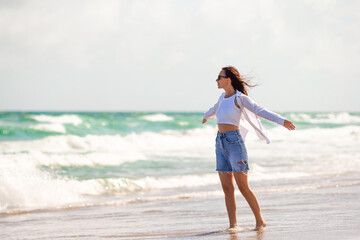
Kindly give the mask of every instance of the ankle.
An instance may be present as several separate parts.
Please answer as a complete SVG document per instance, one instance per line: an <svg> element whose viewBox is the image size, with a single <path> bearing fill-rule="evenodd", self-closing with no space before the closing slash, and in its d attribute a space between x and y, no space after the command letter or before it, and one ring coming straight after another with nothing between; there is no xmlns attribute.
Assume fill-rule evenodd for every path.
<svg viewBox="0 0 360 240"><path fill-rule="evenodd" d="M265 220L263 219L259 221L256 221L256 226L266 226L267 224Z"/></svg>

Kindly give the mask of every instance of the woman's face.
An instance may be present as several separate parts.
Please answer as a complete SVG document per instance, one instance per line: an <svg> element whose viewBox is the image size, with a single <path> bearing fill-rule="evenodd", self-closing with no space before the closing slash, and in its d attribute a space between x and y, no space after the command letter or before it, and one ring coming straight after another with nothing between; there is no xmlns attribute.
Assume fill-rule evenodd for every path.
<svg viewBox="0 0 360 240"><path fill-rule="evenodd" d="M219 74L217 79L216 80L218 87L219 88L223 88L229 84L229 80L231 79L227 78L226 77L225 70L221 70Z"/></svg>

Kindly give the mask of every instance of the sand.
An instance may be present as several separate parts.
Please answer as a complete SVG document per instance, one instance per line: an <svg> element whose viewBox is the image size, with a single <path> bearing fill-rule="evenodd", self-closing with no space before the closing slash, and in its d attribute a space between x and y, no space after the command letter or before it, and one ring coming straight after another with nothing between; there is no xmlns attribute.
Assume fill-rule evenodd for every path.
<svg viewBox="0 0 360 240"><path fill-rule="evenodd" d="M272 186L270 181L266 190L258 184L253 184L252 188L258 197L264 218L267 222L267 227L261 231L250 231L256 225L252 212L238 190L236 194L237 198L237 214L240 231L236 233L229 233L222 231L228 227L228 220L223 197L219 186L213 186L213 189L206 189L217 194L194 197L186 197L168 200L150 201L142 201L140 196L138 202L123 205L96 206L70 209L50 210L41 210L18 214L2 214L0 219L1 225L0 239L7 239L267 239L360 239L360 180L355 176L347 175L314 185L313 179L308 181L305 178L303 184L287 182L280 186ZM143 195L144 199L156 192ZM193 191L202 191L195 187Z"/></svg>

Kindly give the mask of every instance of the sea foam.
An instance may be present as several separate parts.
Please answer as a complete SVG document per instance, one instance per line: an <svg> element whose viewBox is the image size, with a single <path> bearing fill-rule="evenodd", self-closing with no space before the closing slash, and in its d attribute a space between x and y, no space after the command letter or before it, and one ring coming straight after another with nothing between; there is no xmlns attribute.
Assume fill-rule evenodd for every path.
<svg viewBox="0 0 360 240"><path fill-rule="evenodd" d="M338 113L318 113L314 115L315 114L297 113L291 113L290 116L291 121L304 122L306 122L315 124L326 123L341 124L360 123L360 117L358 116L354 116L350 114L347 112L340 112Z"/></svg>
<svg viewBox="0 0 360 240"><path fill-rule="evenodd" d="M89 203L88 196L118 195L159 190L199 187L220 184L215 168L215 142L217 128L211 126L186 130L167 130L156 132L146 131L121 135L87 135L83 137L71 135L51 136L40 139L24 141L3 141L0 145L0 211L8 211L12 209L28 209L67 206L73 204ZM332 176L357 171L360 167L360 156L358 150L360 139L360 126L349 125L335 128L314 128L290 131L280 126L269 129L271 144L259 141L255 135L248 135L245 143L248 152L250 168L250 181L258 181L271 180L280 182L284 179L299 179L328 174ZM192 166L201 167L206 163L214 166L212 173L195 173L190 168L188 174L178 175L174 173L178 169L165 169L175 174L159 177L147 175L147 168L138 169L144 172L144 177L131 178L127 177L93 177L87 180L80 180L69 175L64 177L42 170L43 166L51 167L56 166L118 166L124 163L138 161L142 163L148 160L155 161L163 157L170 161L191 161Z"/></svg>
<svg viewBox="0 0 360 240"><path fill-rule="evenodd" d="M170 116L165 115L165 114L160 113L158 114L154 114L142 116L143 119L150 121L157 122L166 121L170 121L174 120L174 118Z"/></svg>
<svg viewBox="0 0 360 240"><path fill-rule="evenodd" d="M66 133L66 129L65 128L62 124L56 123L52 124L39 124L30 126L30 128L43 131L53 132Z"/></svg>
<svg viewBox="0 0 360 240"><path fill-rule="evenodd" d="M82 123L82 119L78 116L76 115L66 114L58 116L53 116L42 114L38 115L29 115L29 117L39 122L46 122L62 124L68 123L66 124L72 124L76 126Z"/></svg>

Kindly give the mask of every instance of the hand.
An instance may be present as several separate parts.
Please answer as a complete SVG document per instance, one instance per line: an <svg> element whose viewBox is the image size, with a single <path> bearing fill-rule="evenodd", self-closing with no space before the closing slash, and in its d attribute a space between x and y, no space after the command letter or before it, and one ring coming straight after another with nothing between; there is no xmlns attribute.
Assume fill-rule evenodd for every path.
<svg viewBox="0 0 360 240"><path fill-rule="evenodd" d="M202 123L203 124L207 122L207 119L203 118Z"/></svg>
<svg viewBox="0 0 360 240"><path fill-rule="evenodd" d="M288 129L291 130L295 130L295 125L291 122L292 121L284 120L284 125L283 126Z"/></svg>

